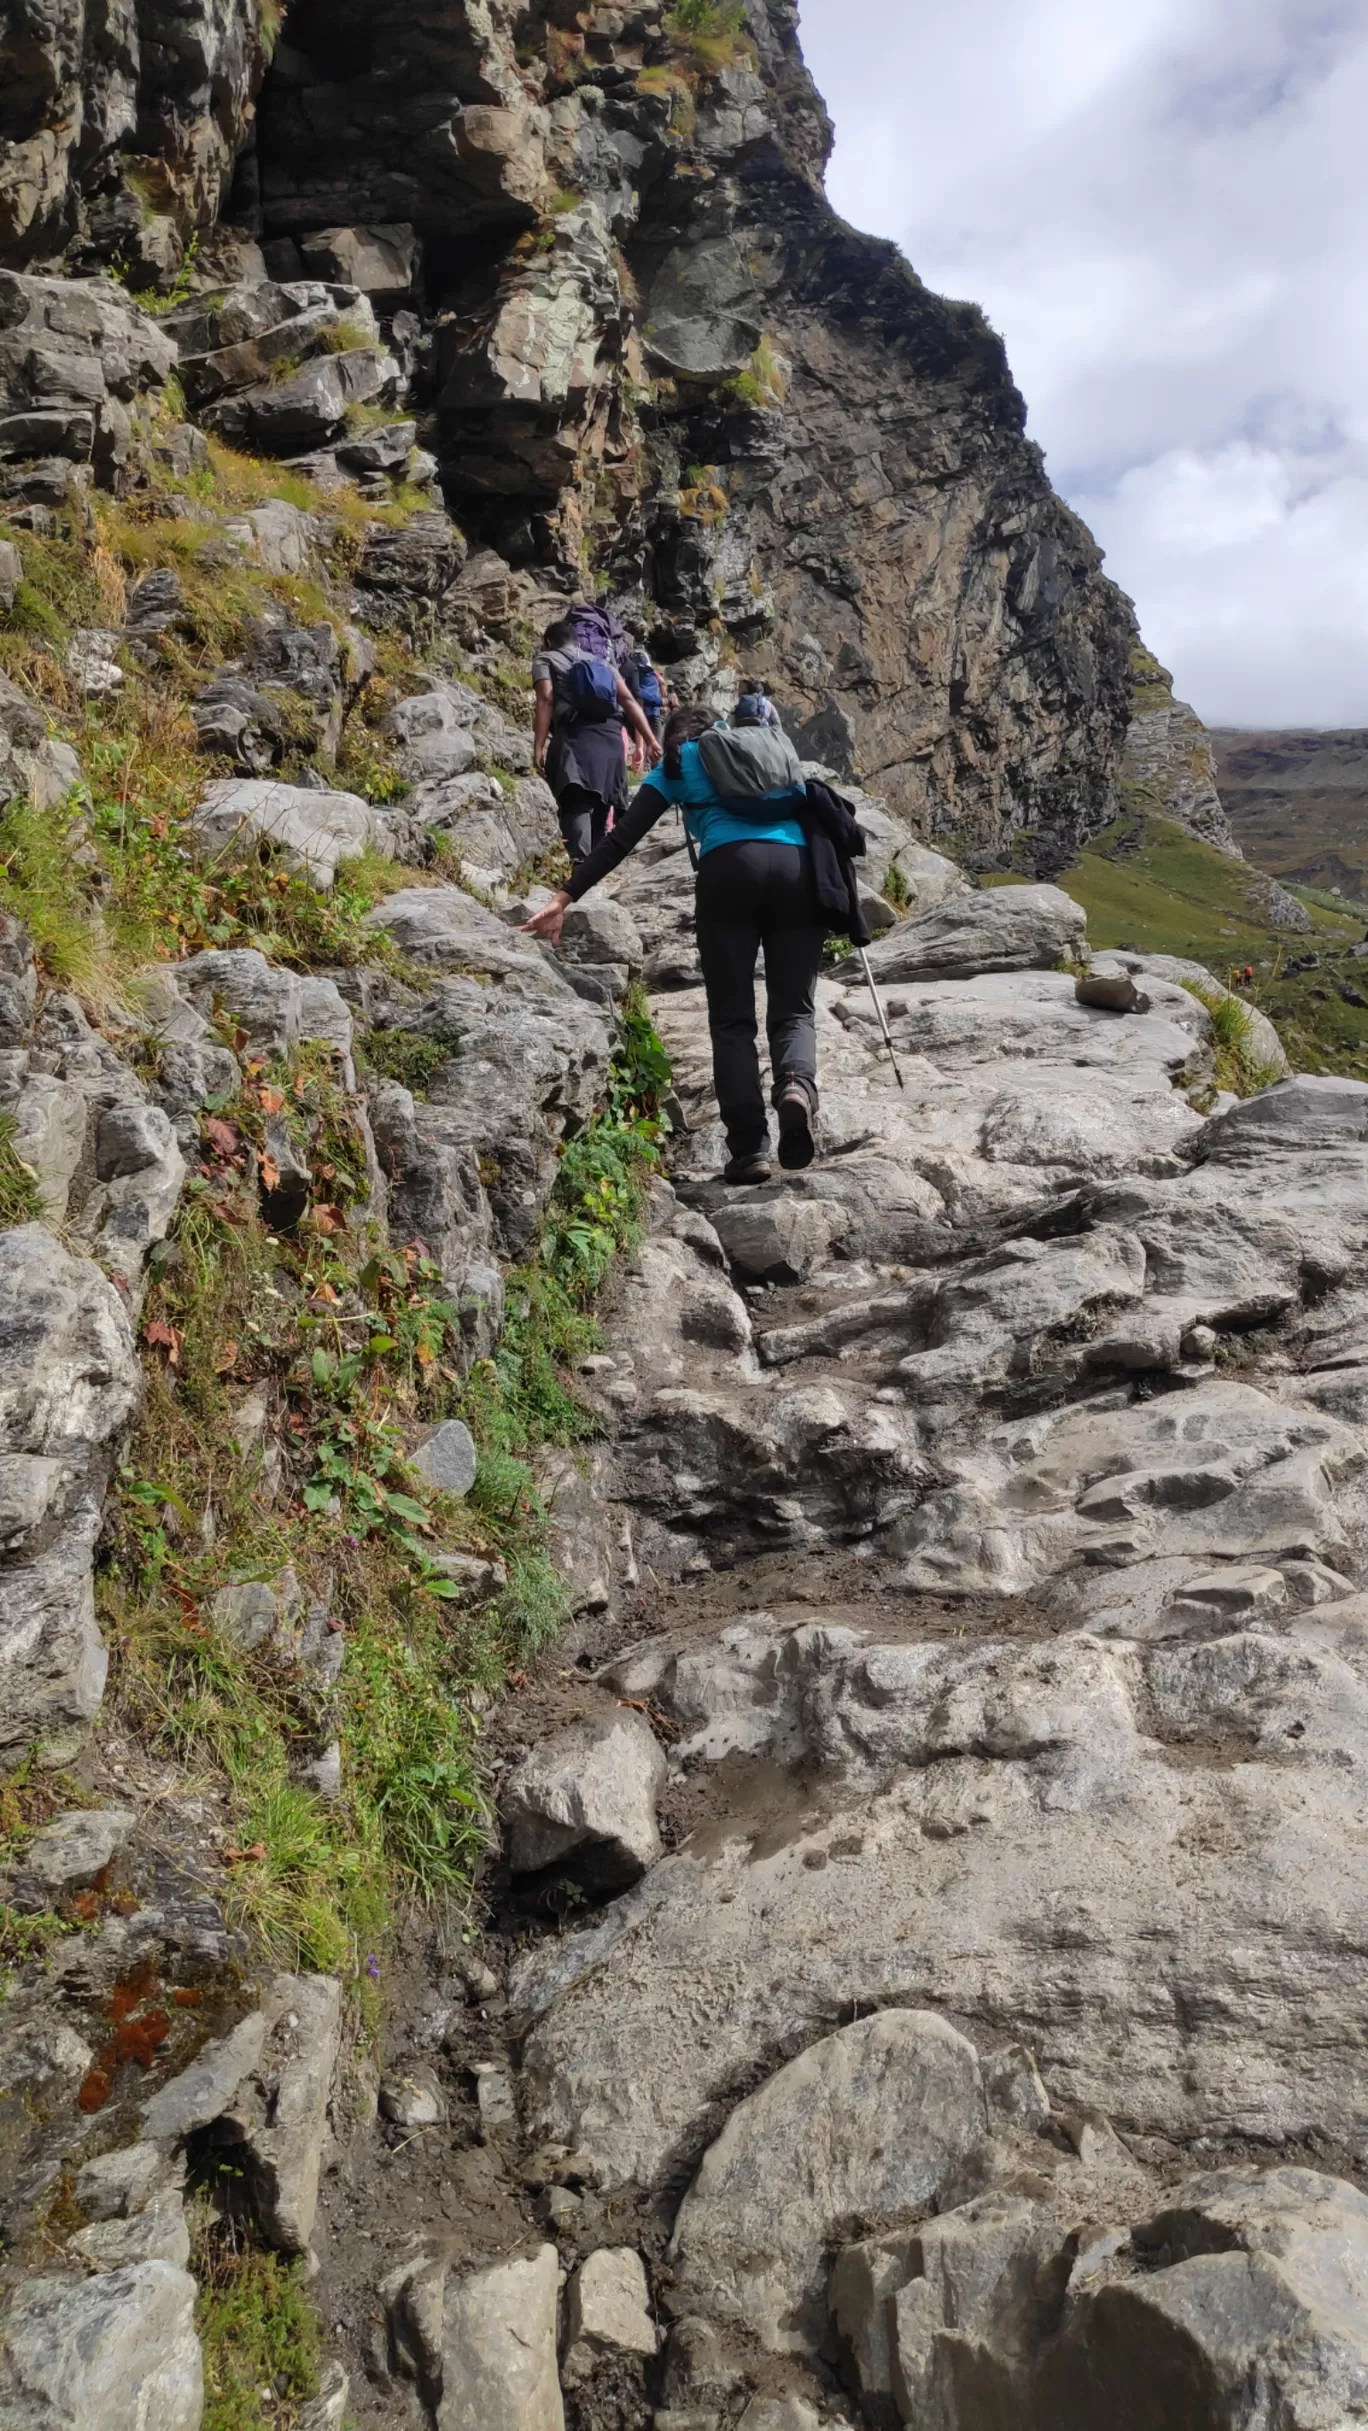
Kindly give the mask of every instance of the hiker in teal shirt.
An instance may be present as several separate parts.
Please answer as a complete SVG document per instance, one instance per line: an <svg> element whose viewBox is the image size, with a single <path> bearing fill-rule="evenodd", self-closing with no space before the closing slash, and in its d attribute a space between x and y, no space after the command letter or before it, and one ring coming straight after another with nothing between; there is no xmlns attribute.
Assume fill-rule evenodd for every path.
<svg viewBox="0 0 1368 2431"><path fill-rule="evenodd" d="M817 1107L815 989L827 929L813 890L812 858L803 821L806 782L796 752L782 732L745 715L744 702L733 727L720 726L709 711L694 707L674 711L665 727L663 763L643 781L627 814L599 846L577 865L567 888L525 926L530 933L558 942L566 908L615 869L672 804L680 806L697 865L696 934L708 1003L716 1091L729 1151L723 1179L736 1184L768 1180L768 1123L757 1048L755 974L758 954L764 950L768 1034L781 1167L798 1170L812 1161Z"/></svg>

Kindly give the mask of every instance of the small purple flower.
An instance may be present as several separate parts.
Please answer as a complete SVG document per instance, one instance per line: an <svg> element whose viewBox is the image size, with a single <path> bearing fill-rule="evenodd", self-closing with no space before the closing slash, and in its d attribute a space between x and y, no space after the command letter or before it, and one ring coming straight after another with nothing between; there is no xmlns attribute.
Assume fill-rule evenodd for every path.
<svg viewBox="0 0 1368 2431"><path fill-rule="evenodd" d="M347 1532L344 1536L344 1542L353 1549L359 1548L361 1540L355 1533Z"/></svg>
<svg viewBox="0 0 1368 2431"><path fill-rule="evenodd" d="M366 1959L366 1973L372 1982L378 1982L380 1974L380 1962L377 1954L371 1952Z"/></svg>

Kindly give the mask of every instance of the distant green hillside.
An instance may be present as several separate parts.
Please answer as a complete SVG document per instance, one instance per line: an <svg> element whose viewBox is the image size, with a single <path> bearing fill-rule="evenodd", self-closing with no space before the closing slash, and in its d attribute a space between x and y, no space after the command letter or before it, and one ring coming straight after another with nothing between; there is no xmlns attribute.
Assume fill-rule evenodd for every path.
<svg viewBox="0 0 1368 2431"><path fill-rule="evenodd" d="M1087 911L1089 941L1096 950L1124 946L1193 957L1227 982L1233 970L1252 962L1257 976L1250 996L1277 1025L1294 1066L1311 1071L1337 1071L1368 1081L1368 959L1357 960L1349 949L1364 938L1368 908L1345 908L1306 888L1293 889L1310 912L1314 928L1308 936L1272 928L1257 899L1258 874L1161 817L1127 815L1107 829L1056 882ZM1286 965L1313 955L1317 966L1288 976Z"/></svg>

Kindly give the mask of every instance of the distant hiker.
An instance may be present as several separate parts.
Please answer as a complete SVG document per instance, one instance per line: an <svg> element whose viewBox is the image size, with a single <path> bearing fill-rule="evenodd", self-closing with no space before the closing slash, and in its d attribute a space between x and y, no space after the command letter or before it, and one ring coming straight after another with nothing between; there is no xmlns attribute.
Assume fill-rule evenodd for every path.
<svg viewBox="0 0 1368 2431"><path fill-rule="evenodd" d="M762 681L753 678L747 680L732 716L733 726L763 726L779 729L781 725L779 714Z"/></svg>
<svg viewBox="0 0 1368 2431"><path fill-rule="evenodd" d="M665 713L665 692L664 679L650 657L642 637L632 651L626 671L626 681L642 709L657 741L661 738Z"/></svg>
<svg viewBox="0 0 1368 2431"><path fill-rule="evenodd" d="M708 1003L715 1086L729 1153L722 1178L735 1185L768 1180L768 1124L756 1040L755 974L758 952L764 951L768 1037L781 1166L794 1171L812 1162L817 1109L815 991L826 933L845 924L844 910L825 907L815 866L822 855L836 868L836 854L810 814L801 765L787 737L761 725L728 731L700 706L674 711L665 726L663 765L644 780L627 815L574 872L568 887L526 925L529 932L558 942L566 908L617 866L673 803L680 804L697 869L696 932Z"/></svg>
<svg viewBox="0 0 1368 2431"><path fill-rule="evenodd" d="M628 799L627 763L624 754L624 724L633 732L648 765L659 759L660 745L615 663L577 640L576 615L600 616L598 610L575 611L545 628L542 649L531 662L536 700L534 746L536 768L546 775L556 797L561 832L573 866L604 839L612 818L624 814Z"/></svg>

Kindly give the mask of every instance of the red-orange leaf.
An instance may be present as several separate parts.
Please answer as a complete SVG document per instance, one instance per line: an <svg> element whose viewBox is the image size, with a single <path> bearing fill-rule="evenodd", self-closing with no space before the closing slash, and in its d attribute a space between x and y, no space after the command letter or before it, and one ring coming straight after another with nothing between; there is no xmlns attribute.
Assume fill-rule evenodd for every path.
<svg viewBox="0 0 1368 2431"><path fill-rule="evenodd" d="M263 1111L269 1115L279 1114L283 1111L285 1103L284 1093L277 1089L263 1086L258 1092L259 1103Z"/></svg>
<svg viewBox="0 0 1368 2431"><path fill-rule="evenodd" d="M151 1319L144 1328L144 1340L149 1346L163 1348L167 1355L168 1365L175 1367L179 1361L181 1345L181 1337L179 1330L160 1319Z"/></svg>
<svg viewBox="0 0 1368 2431"><path fill-rule="evenodd" d="M235 1126L217 1117L211 1116L205 1120L204 1128L206 1136L217 1152L224 1157L232 1157L238 1153L240 1146L240 1136Z"/></svg>
<svg viewBox="0 0 1368 2431"><path fill-rule="evenodd" d="M263 1151L260 1160L260 1171L262 1183L267 1190L273 1192L278 1188L280 1181L280 1173L278 1165L268 1152Z"/></svg>

